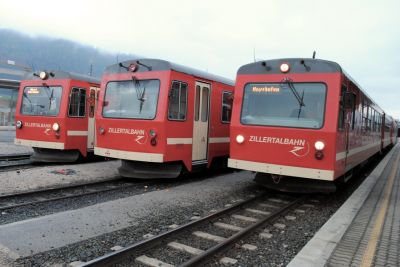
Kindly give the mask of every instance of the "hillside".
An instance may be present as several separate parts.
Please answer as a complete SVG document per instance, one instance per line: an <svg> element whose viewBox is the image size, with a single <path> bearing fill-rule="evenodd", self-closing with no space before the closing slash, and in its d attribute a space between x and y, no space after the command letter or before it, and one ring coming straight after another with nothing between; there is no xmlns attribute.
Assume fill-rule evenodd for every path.
<svg viewBox="0 0 400 267"><path fill-rule="evenodd" d="M122 54L114 54L101 51L93 47L87 46L67 40L59 39L53 39L45 37L32 37L10 30L4 29L0 29L0 60L12 60L30 66L33 70L52 69L58 69L85 74L90 74L92 64L92 75L100 77L105 67L117 62L117 56L119 61L125 60L135 57L134 55Z"/></svg>

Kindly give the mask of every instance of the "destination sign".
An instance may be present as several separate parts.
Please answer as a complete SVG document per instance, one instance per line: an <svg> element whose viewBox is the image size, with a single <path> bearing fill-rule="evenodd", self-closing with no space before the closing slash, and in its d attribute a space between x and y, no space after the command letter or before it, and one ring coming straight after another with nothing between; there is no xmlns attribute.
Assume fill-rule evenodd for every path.
<svg viewBox="0 0 400 267"><path fill-rule="evenodd" d="M261 87L255 86L252 87L252 92L263 93L278 93L280 92L280 88L279 87L275 87L271 86L270 87L266 86Z"/></svg>
<svg viewBox="0 0 400 267"><path fill-rule="evenodd" d="M28 88L30 89L26 92L29 94L39 94L40 92L38 88L33 88L35 87L31 88Z"/></svg>

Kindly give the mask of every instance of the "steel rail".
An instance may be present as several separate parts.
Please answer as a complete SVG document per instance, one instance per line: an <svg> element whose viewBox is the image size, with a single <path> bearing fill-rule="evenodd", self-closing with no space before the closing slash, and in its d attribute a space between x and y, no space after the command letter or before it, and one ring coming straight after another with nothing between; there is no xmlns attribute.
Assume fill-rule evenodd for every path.
<svg viewBox="0 0 400 267"><path fill-rule="evenodd" d="M185 267L201 266L212 259L215 255L224 251L228 249L232 246L239 240L244 238L250 234L257 229L264 225L268 222L275 219L275 218L284 213L289 209L298 204L304 198L298 198L276 211L267 216L255 223L245 228L237 233L226 239L222 242L214 246L200 254L192 258L188 261L178 266Z"/></svg>
<svg viewBox="0 0 400 267"><path fill-rule="evenodd" d="M143 184L147 185L149 183L136 183L134 184L124 185L107 188L91 190L89 191L76 194L68 194L61 196L44 199L9 205L4 206L0 206L0 211L17 208L19 207L37 204L72 198L85 196L100 193L116 190L123 188L128 188L143 185ZM113 180L104 181L91 183L89 183L69 186L63 187L46 189L15 194L4 195L0 196L0 201L8 198L21 197L25 197L31 195L46 193L51 193L59 191L83 188L87 186L93 186L113 182ZM114 181L117 182L122 181L122 178Z"/></svg>
<svg viewBox="0 0 400 267"><path fill-rule="evenodd" d="M170 230L166 232L148 239L143 240L124 248L119 250L94 259L82 264L78 267L99 266L109 266L117 263L123 260L124 258L144 252L156 246L175 235L181 234L183 232L188 230L193 227L221 216L240 208L240 207L256 200L262 197L262 195L256 196L235 204L222 210L216 212L194 221L190 222L175 229Z"/></svg>
<svg viewBox="0 0 400 267"><path fill-rule="evenodd" d="M14 154L4 155L0 155L0 161L15 161L29 159L31 157L32 153L22 153L20 154Z"/></svg>

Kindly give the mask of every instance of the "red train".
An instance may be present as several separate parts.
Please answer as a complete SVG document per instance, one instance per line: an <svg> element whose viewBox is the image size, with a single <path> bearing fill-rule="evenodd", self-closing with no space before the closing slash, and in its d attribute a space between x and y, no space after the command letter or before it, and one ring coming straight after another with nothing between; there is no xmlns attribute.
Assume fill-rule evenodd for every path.
<svg viewBox="0 0 400 267"><path fill-rule="evenodd" d="M335 191L337 182L347 181L355 168L377 153L392 145L396 142L397 123L381 109L337 63L323 60L291 58L262 61L244 65L238 70L235 91L235 95L231 126L231 138L229 167L253 171L257 172L256 181L268 187L284 191L300 191L304 192L325 191Z"/></svg>
<svg viewBox="0 0 400 267"><path fill-rule="evenodd" d="M155 59L140 59L128 61L113 65L107 68L102 78L100 98L101 107L97 111L96 117L97 137L95 149L95 154L107 157L122 159L122 165L119 169L120 174L125 177L138 178L174 178L178 176L184 171L192 171L197 168L210 167L212 163L220 162L227 159L229 152L229 126L232 101L233 81L204 72L172 63L167 61Z"/></svg>
<svg viewBox="0 0 400 267"><path fill-rule="evenodd" d="M21 82L16 109L16 135L15 144L30 146L34 148L33 160L47 162L72 162L77 160L81 156L86 157L89 152L93 153L95 134L95 112L100 81L91 77L62 71L43 71L39 73L33 72Z"/></svg>

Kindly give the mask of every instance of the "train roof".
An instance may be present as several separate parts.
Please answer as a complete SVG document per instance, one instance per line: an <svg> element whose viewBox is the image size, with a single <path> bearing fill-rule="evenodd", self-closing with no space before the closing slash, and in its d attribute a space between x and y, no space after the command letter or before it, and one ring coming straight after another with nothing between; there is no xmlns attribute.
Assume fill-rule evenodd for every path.
<svg viewBox="0 0 400 267"><path fill-rule="evenodd" d="M281 74L280 65L285 62L289 64L291 73L329 73L342 72L340 65L335 62L324 60L319 59L299 58L281 58L283 59L264 60L244 65L239 68L237 74Z"/></svg>
<svg viewBox="0 0 400 267"><path fill-rule="evenodd" d="M49 73L53 74L54 75L50 75L49 79L67 79L84 81L89 83L100 84L100 79L90 76L76 73L58 70L43 70ZM31 72L26 74L24 77L25 80L41 80L38 76L40 71L35 71L37 72Z"/></svg>
<svg viewBox="0 0 400 267"><path fill-rule="evenodd" d="M136 64L137 68L135 72L160 71L171 70L184 73L209 80L215 81L229 85L233 86L235 81L220 76L211 74L207 72L188 67L171 62L165 60L144 58L139 59L129 60L116 64L110 65L105 69L105 73L124 73L128 72L128 67L132 64ZM151 69L147 68L150 67Z"/></svg>
<svg viewBox="0 0 400 267"><path fill-rule="evenodd" d="M381 109L385 113L383 109L378 106L374 101L350 75L336 62L326 60L309 58L280 58L282 59L263 60L247 64L240 67L236 75L255 74L282 74L279 66L283 63L288 63L290 67L289 73L342 73L353 83L361 90L363 94L367 96L370 101Z"/></svg>

